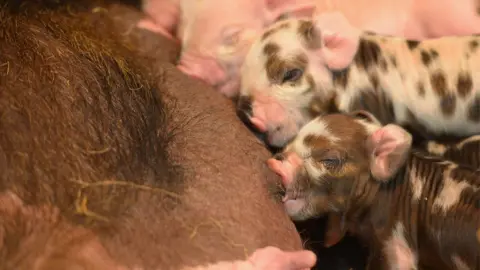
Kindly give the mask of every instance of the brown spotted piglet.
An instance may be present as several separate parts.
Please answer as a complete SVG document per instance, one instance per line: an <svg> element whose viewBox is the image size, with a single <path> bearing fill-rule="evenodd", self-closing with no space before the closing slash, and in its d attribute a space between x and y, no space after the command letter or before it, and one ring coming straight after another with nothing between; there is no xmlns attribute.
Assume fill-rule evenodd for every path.
<svg viewBox="0 0 480 270"><path fill-rule="evenodd" d="M240 96L237 107L238 112L247 123L266 134L268 144L281 148L295 136L299 129L316 116L336 110L343 112L362 110L370 111L382 124L395 123L404 126L415 127L415 131L432 136L471 136L480 133L480 49L480 35L448 36L417 41L395 36L382 35L362 30L354 26L340 13L332 12L319 15L311 19L291 19L275 23L267 29L269 34L255 40L248 53L242 68Z"/></svg>
<svg viewBox="0 0 480 270"><path fill-rule="evenodd" d="M463 165L469 166L475 169L480 169L480 135L474 135L462 139L446 140L428 140L422 143L422 147L429 153L433 155L436 155Z"/></svg>
<svg viewBox="0 0 480 270"><path fill-rule="evenodd" d="M366 269L417 269L425 267L429 269L480 269L480 172L412 148L412 136L406 130L395 124L382 125L373 115L365 111L331 114L317 117L300 129L298 135L278 154L267 161L269 168L281 176L286 190L283 201L286 211L293 220L304 220L329 214L341 217L338 229L340 237L349 232L359 237L369 247L370 253Z"/></svg>

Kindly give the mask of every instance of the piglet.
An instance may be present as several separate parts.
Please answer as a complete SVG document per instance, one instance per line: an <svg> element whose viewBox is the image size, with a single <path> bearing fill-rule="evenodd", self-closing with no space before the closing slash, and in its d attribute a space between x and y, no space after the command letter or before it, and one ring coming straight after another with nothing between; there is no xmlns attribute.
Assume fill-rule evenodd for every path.
<svg viewBox="0 0 480 270"><path fill-rule="evenodd" d="M177 0L144 0L142 9L148 17L139 22L138 26L164 35L182 43L182 50L178 67L185 73L205 81L230 98L238 94L240 82L239 68L245 57L247 48L251 45L253 38L258 37L264 32L266 27L281 17L309 17L313 14L321 14L325 12L338 11L342 13L351 21L363 29L385 34L397 35L415 39L425 39L447 35L463 35L478 32L480 17L477 12L477 3L472 0L459 2L424 0L426 1L364 0L353 1L349 0L241 0L221 1L205 0L199 1Z"/></svg>
<svg viewBox="0 0 480 270"><path fill-rule="evenodd" d="M476 168L465 166L418 150L412 143L413 136L398 124L383 124L367 111L356 111L349 113L336 113L317 117L301 128L298 134L279 155L267 161L269 168L281 176L286 192L284 203L285 210L293 220L305 220L330 214L341 216L340 230L354 234L370 251L365 269L434 269L439 270L462 269L480 269L480 213L479 209L480 193L480 171ZM463 143L473 142L478 139L473 136Z"/></svg>
<svg viewBox="0 0 480 270"><path fill-rule="evenodd" d="M302 11L309 10L314 6L314 0L303 0L299 1L287 0L238 0L224 1L204 0L200 1L178 0L150 0L143 2L143 11L149 17L138 22L137 26L162 34L167 37L175 40L179 39L182 46L178 67L184 73L204 81L215 88L228 97L236 95L239 89L239 68L254 38L260 35L266 27L286 13L302 15Z"/></svg>

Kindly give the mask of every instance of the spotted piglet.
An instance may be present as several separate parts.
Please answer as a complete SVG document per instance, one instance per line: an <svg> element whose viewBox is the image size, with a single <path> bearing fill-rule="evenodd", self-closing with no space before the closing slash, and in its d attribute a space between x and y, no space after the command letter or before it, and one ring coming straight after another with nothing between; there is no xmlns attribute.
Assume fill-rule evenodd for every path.
<svg viewBox="0 0 480 270"><path fill-rule="evenodd" d="M267 161L268 166L282 178L286 191L283 201L286 211L293 220L304 220L327 214L334 214L341 217L341 233L350 232L357 236L371 248L367 269L417 269L421 266L430 269L480 269L480 172L425 153L412 149L412 137L406 130L395 124L382 125L372 114L364 111L356 112L331 114L317 117L300 129L297 136L285 146L285 150Z"/></svg>
<svg viewBox="0 0 480 270"><path fill-rule="evenodd" d="M447 141L439 140L428 140L422 143L423 148L430 154L439 156L467 166L469 166L475 169L480 169L480 135L475 135L464 138L460 140L451 140Z"/></svg>
<svg viewBox="0 0 480 270"><path fill-rule="evenodd" d="M366 110L372 113L383 123L395 123L430 136L469 136L480 133L480 35L451 36L417 41L366 32L353 27L345 17L339 13L333 12L320 15L311 20L301 19L292 19L279 22L268 28L264 35L254 42L248 53L242 69L241 95L237 106L239 114L258 130L267 134L269 145L280 147L293 138L301 127L316 116L332 111L350 112L356 110Z"/></svg>

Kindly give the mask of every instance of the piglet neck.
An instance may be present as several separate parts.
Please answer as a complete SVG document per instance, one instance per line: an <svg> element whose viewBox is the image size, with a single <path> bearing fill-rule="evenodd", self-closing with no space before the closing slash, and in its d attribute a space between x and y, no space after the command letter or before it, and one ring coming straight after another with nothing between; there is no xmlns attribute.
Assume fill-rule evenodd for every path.
<svg viewBox="0 0 480 270"><path fill-rule="evenodd" d="M376 196L380 189L381 184L377 181L373 180L373 177L369 174L359 175L352 188L352 191L346 206L345 213L345 219L347 223L352 224L358 223L358 221L364 217L368 213L371 206L375 201Z"/></svg>

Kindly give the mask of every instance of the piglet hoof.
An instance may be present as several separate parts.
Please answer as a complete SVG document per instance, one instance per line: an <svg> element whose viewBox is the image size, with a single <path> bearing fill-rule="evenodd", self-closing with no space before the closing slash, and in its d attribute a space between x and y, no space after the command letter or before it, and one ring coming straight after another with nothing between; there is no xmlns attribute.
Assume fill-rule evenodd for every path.
<svg viewBox="0 0 480 270"><path fill-rule="evenodd" d="M316 256L313 252L308 250L294 251L283 251L278 248L271 246L269 246L264 248L256 250L250 257L248 261L254 266L253 269L258 270L269 270L273 269L278 270L296 270L311 269L315 265L317 260Z"/></svg>

